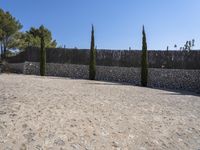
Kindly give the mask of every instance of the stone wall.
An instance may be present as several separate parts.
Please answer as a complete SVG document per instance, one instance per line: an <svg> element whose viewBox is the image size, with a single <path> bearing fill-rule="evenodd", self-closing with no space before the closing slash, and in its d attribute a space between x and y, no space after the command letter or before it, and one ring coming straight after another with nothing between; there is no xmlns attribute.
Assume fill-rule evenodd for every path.
<svg viewBox="0 0 200 150"><path fill-rule="evenodd" d="M198 93L200 93L200 70L192 70L174 69L157 69L153 68L155 69L149 69L149 85L152 87L157 87L173 89L181 89L190 91L194 91Z"/></svg>
<svg viewBox="0 0 200 150"><path fill-rule="evenodd" d="M49 76L69 77L71 78L78 79L88 79L89 74L88 70L88 66L84 65L81 65L65 64L47 63L46 66L46 75ZM31 75L38 75L40 74L40 70L39 63L33 62L25 62L24 65L24 74Z"/></svg>
<svg viewBox="0 0 200 150"><path fill-rule="evenodd" d="M6 67L8 72L17 73L24 73L24 67L26 63L8 63L10 64L5 64L5 68Z"/></svg>
<svg viewBox="0 0 200 150"><path fill-rule="evenodd" d="M156 68L179 69L200 69L200 50L190 51L167 51L162 50L158 51L152 50L148 50L148 58L149 68ZM97 65L102 66L110 66L129 67L133 67L140 68L141 60L141 51L137 50L130 51L126 50L102 50L98 49L96 61L97 61ZM47 56L47 62L50 63L59 63L63 64L67 63L72 64L77 64L88 65L89 63L89 50L85 49L59 49L49 48L51 49L47 49L46 58ZM9 58L8 57L8 62L13 63L19 63L27 61L32 62L39 62L39 49L37 48L27 48L27 50L21 53L16 56Z"/></svg>
<svg viewBox="0 0 200 150"><path fill-rule="evenodd" d="M4 62L0 64L0 73L6 73L4 72L9 73L9 72L16 73L24 73L24 68L26 67L24 67L26 63L8 63L4 61Z"/></svg>
<svg viewBox="0 0 200 150"><path fill-rule="evenodd" d="M165 88L186 90L200 93L200 70L194 70L172 69L160 69L150 68L149 71L148 87L152 87ZM117 67L101 66L97 66L96 73L96 80L108 81L113 82L122 82L131 84L136 85L140 85L140 68L126 67ZM50 63L48 63L46 69L46 75L49 76L55 76L75 78L82 79L88 79L89 74L87 65L62 64ZM22 70L22 68L22 64L12 64L11 66L23 71L24 74L28 74L39 75L39 63L33 62L25 62Z"/></svg>

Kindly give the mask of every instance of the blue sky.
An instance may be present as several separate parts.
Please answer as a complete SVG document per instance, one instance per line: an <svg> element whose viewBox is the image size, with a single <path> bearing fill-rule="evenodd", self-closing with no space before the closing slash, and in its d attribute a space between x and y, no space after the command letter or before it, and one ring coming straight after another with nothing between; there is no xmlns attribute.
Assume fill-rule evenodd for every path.
<svg viewBox="0 0 200 150"><path fill-rule="evenodd" d="M0 7L7 11L10 11L12 15L16 17L23 25L23 31L27 30L32 26L38 27L39 25L43 24L52 31L53 38L57 40L58 45L66 45L66 47L90 48L90 38L91 24L94 24L95 28L95 37L97 48L120 49L127 49L130 47L133 49L141 49L141 33L142 25L144 24L146 29L147 39L149 49L166 49L167 45L172 50L175 43L179 47L184 45L185 41L195 39L196 43L195 49L200 49L200 0L0 0Z"/></svg>

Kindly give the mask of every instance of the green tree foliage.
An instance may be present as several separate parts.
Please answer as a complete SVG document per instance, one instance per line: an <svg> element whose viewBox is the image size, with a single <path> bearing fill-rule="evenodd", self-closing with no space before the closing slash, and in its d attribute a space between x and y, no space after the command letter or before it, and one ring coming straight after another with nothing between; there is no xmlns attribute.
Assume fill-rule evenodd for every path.
<svg viewBox="0 0 200 150"><path fill-rule="evenodd" d="M34 36L38 34L38 29L37 29L33 27L31 27L29 31L26 32L25 41L26 39L27 46L34 46L39 47L40 45L40 40L37 39L37 36ZM53 47L54 48L55 48L57 44L56 40L53 40L52 37L51 31L46 28L44 26L41 28L40 26L39 30L42 29L44 33L45 35L44 39L46 47L49 48ZM41 32L40 30L39 32Z"/></svg>
<svg viewBox="0 0 200 150"><path fill-rule="evenodd" d="M41 47L40 52L40 75L43 76L45 75L46 69L46 49L45 51L46 44L45 42L47 38L49 35L49 31L42 25L37 29L33 28L31 29L29 34L31 35L35 38L39 38L40 40L40 49Z"/></svg>
<svg viewBox="0 0 200 150"><path fill-rule="evenodd" d="M91 38L91 42L90 55L89 71L89 79L91 80L95 80L96 72L96 52L95 45L94 32L94 28L92 24Z"/></svg>
<svg viewBox="0 0 200 150"><path fill-rule="evenodd" d="M32 27L31 26L30 30L24 33L20 32L17 35L16 33L10 45L10 47L14 47L20 50L24 50L28 47L40 47L41 45L41 41L39 36L35 36L38 35L38 31L39 29ZM44 39L45 43L45 47L48 48L54 48L58 45L57 44L56 40L54 40L52 39L52 35L50 31L49 29L48 31L48 29L44 27L44 31L45 35Z"/></svg>
<svg viewBox="0 0 200 150"><path fill-rule="evenodd" d="M141 65L141 85L143 86L147 86L148 78L148 67L147 56L148 58L147 54L148 56L147 52L147 48L146 35L145 30L143 25L143 29L142 34L143 35L142 42L142 50Z"/></svg>
<svg viewBox="0 0 200 150"><path fill-rule="evenodd" d="M0 9L0 41L1 49L1 53L4 58L6 57L6 52L9 47L9 43L10 44L12 40L14 35L22 28L22 26L19 21L14 18L9 12L5 12L4 10Z"/></svg>

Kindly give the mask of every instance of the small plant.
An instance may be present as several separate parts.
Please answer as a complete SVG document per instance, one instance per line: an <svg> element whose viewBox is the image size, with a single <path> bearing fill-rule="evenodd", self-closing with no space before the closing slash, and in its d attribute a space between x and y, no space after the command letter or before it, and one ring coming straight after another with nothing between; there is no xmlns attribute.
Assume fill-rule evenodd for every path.
<svg viewBox="0 0 200 150"><path fill-rule="evenodd" d="M91 43L90 52L90 56L89 71L89 79L91 80L95 80L96 72L96 52L95 45L94 32L94 28L92 24L91 39Z"/></svg>
<svg viewBox="0 0 200 150"><path fill-rule="evenodd" d="M147 86L148 76L148 69L147 54L147 48L146 35L144 25L143 27L142 36L143 34L142 43L142 50L141 65L141 85L146 87Z"/></svg>
<svg viewBox="0 0 200 150"><path fill-rule="evenodd" d="M180 50L187 51L193 50L191 49L194 48L195 44L195 39L193 39L189 41L186 41L185 45L182 47L180 47Z"/></svg>

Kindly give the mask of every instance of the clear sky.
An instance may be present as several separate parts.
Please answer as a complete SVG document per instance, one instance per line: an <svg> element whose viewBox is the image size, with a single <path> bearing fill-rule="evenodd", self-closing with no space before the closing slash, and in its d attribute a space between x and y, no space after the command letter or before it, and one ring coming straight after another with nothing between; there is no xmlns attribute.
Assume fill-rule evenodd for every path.
<svg viewBox="0 0 200 150"><path fill-rule="evenodd" d="M195 49L200 49L200 0L0 0L0 7L7 11L10 11L12 15L16 17L23 25L23 31L27 30L32 26L37 27L42 24L52 31L53 38L57 40L58 45L66 45L66 47L90 48L90 38L91 24L94 24L95 28L95 37L97 48L122 49L127 49L130 47L133 49L141 49L141 33L142 25L144 24L146 29L148 46L149 49L166 49L167 45L171 49L173 49L175 43L178 47L183 46L186 41L194 38L196 42L196 46Z"/></svg>

